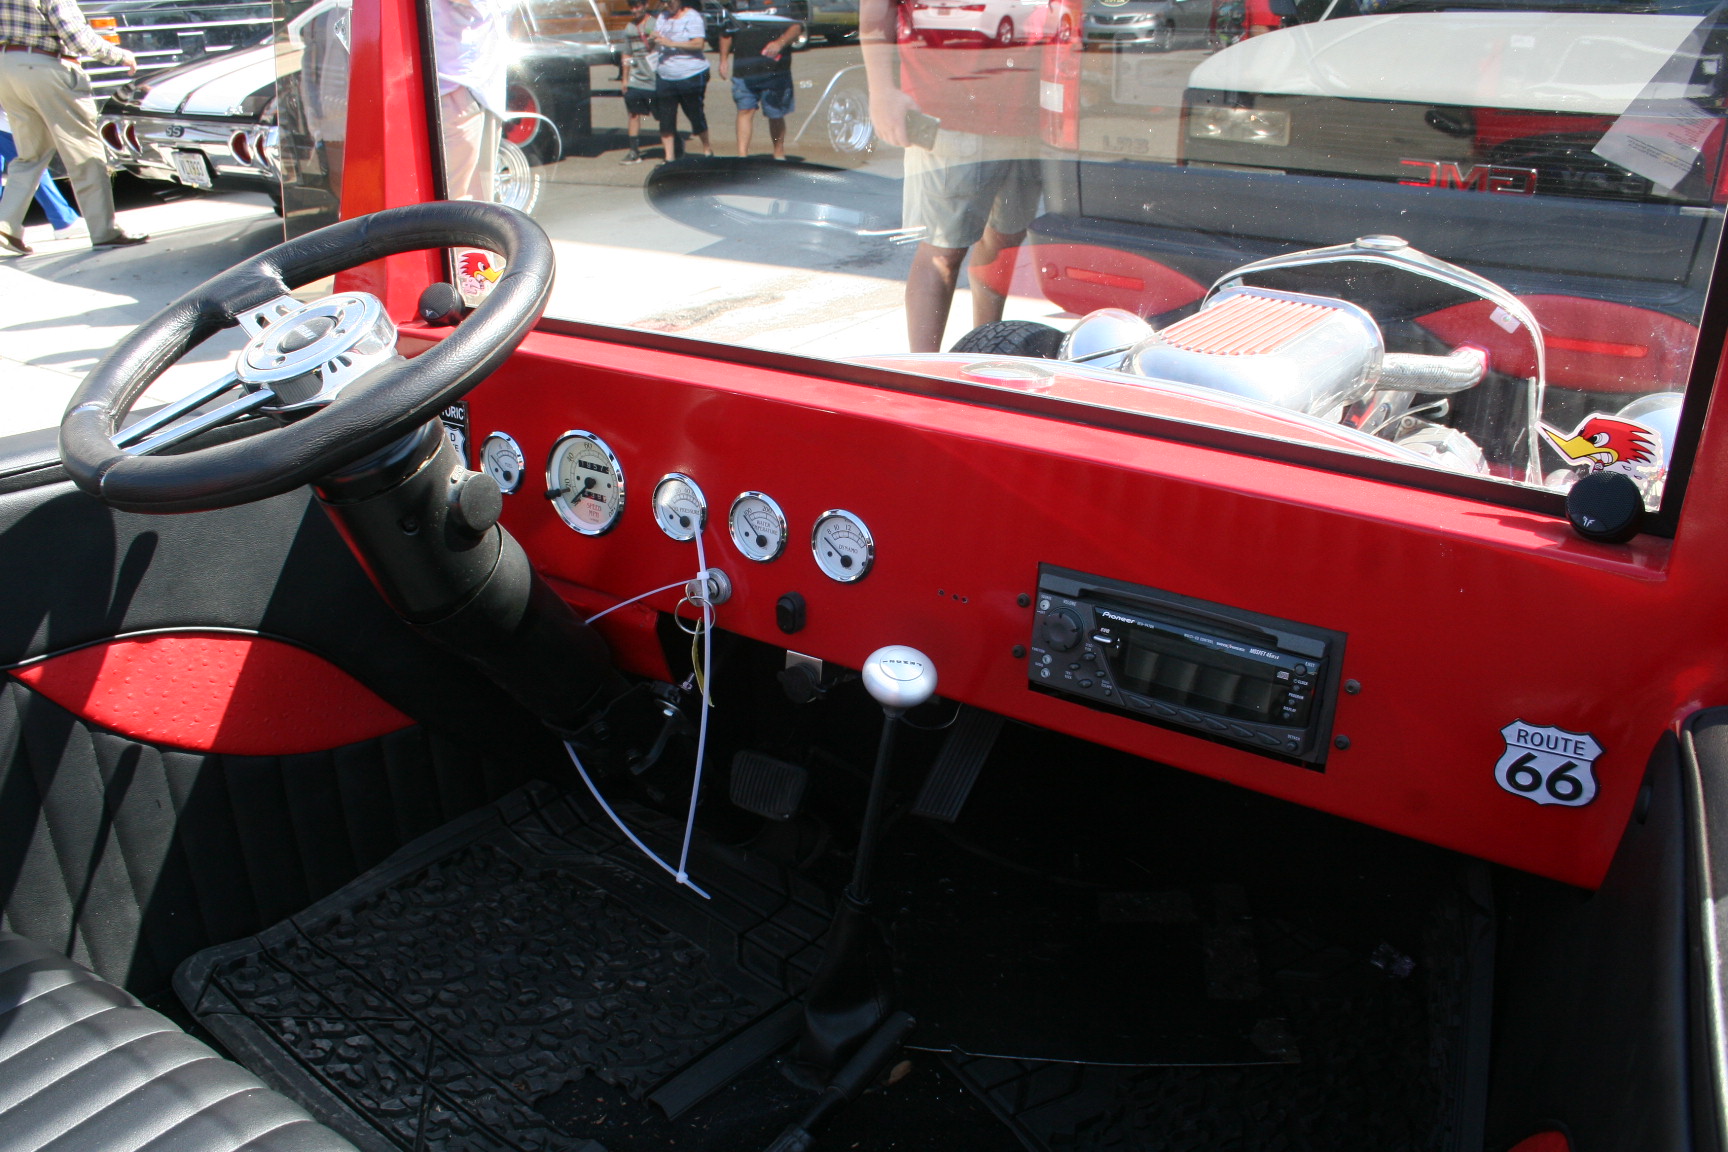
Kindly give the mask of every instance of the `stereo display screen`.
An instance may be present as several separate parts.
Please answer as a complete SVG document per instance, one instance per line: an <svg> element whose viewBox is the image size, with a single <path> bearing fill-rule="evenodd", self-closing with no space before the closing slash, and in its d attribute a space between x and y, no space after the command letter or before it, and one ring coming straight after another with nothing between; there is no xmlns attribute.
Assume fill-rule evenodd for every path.
<svg viewBox="0 0 1728 1152"><path fill-rule="evenodd" d="M1276 667L1222 653L1167 632L1138 627L1128 630L1118 682L1123 689L1155 699L1220 716L1264 723L1276 723L1274 714L1285 693L1275 679Z"/></svg>

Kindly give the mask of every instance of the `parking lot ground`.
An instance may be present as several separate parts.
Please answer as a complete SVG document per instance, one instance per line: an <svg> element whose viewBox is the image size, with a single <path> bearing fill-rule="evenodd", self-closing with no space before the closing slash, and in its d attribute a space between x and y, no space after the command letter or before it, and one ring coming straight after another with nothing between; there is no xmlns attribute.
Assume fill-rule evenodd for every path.
<svg viewBox="0 0 1728 1152"><path fill-rule="evenodd" d="M121 225L130 231L150 233L148 244L122 249L92 250L84 236L57 242L47 224L27 227L26 239L36 250L32 257L0 259L0 436L55 425L83 377L122 335L200 282L282 240L281 223L264 193L226 192L164 200L137 183L121 181L116 189ZM212 338L166 372L146 394L142 405L171 401L207 382L240 343L238 329Z"/></svg>

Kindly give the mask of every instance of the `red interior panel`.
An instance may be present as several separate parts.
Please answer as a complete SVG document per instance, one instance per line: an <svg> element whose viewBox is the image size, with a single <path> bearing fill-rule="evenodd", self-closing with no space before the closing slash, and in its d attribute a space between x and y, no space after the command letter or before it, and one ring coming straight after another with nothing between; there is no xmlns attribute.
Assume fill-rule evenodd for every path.
<svg viewBox="0 0 1728 1152"><path fill-rule="evenodd" d="M1554 386L1600 393L1645 393L1672 388L1672 382L1686 380L1698 333L1693 325L1665 314L1612 302L1557 295L1535 295L1524 298L1543 330L1547 355L1547 383ZM1468 344L1487 350L1493 370L1520 376L1535 374L1534 350L1524 328L1513 325L1511 331L1490 317L1499 310L1487 302L1474 300L1420 317L1417 323L1453 345Z"/></svg>
<svg viewBox="0 0 1728 1152"><path fill-rule="evenodd" d="M1728 671L1672 661L1684 638L1720 624L1728 591L1675 556L1720 554L1724 526L1701 516L1673 544L1647 535L1624 547L1587 544L1558 519L1358 477L992 408L690 356L538 332L469 401L475 445L492 429L514 435L537 473L563 431L583 428L606 439L623 464L629 499L618 527L600 537L577 536L558 519L533 481L505 500L504 521L547 575L623 599L697 569L694 544L673 542L656 528L647 499L659 477L676 470L694 476L708 498L707 558L729 574L736 592L717 614L720 627L852 667L883 643L912 643L935 658L944 696L1497 861L1591 887L1599 881L1631 811L1652 744L1701 700L1721 698ZM1340 696L1334 732L1349 739L1320 773L1031 691L1016 646L1030 642L1034 612L1016 599L1033 591L1040 562L1060 565L1348 633L1342 676L1360 681L1360 693ZM1587 807L1542 806L1497 785L1494 770L1513 720L1591 734L1605 750L1594 765L1600 791ZM808 543L815 518L834 507L856 512L875 534L875 566L861 582L839 585L818 571ZM724 527L729 503L743 490L766 491L785 509L792 541L778 560L755 564L735 550ZM791 590L808 600L808 627L789 637L776 629L775 598ZM1707 507L1722 486L1707 463L1694 472L1688 507ZM670 611L678 595L668 591L648 603Z"/></svg>
<svg viewBox="0 0 1728 1152"><path fill-rule="evenodd" d="M86 721L139 740L198 751L243 755L283 755L331 749L408 727L413 722L342 670L302 648L264 637L209 633L178 633L112 641L85 647L14 669L11 675Z"/></svg>

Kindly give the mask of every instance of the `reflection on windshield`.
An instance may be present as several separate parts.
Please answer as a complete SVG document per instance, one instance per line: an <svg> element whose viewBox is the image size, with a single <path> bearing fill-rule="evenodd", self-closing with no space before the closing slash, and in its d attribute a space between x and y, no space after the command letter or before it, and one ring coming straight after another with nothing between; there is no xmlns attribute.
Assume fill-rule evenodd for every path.
<svg viewBox="0 0 1728 1152"><path fill-rule="evenodd" d="M1056 393L1316 443L1511 483L1561 490L1590 470L1622 470L1659 501L1728 194L1721 109L1724 38L1717 18L1678 8L1649 11L1563 1L1404 7L1345 0L562 0L431 0L449 196L496 199L529 210L551 234L561 261L550 315L834 359L858 358L989 386ZM463 291L483 294L496 268L480 255L456 262ZM946 350L1046 368L971 373Z"/></svg>

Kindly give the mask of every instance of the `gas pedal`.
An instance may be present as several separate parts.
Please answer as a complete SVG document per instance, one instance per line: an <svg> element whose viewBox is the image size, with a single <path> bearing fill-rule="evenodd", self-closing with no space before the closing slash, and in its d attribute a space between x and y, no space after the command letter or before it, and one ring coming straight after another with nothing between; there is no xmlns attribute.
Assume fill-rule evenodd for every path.
<svg viewBox="0 0 1728 1152"><path fill-rule="evenodd" d="M962 705L959 713L949 730L942 748L928 774L912 811L914 815L950 823L958 818L1001 729L1004 718L998 714Z"/></svg>
<svg viewBox="0 0 1728 1152"><path fill-rule="evenodd" d="M744 750L737 753L732 761L730 782L730 800L738 807L768 819L779 821L788 820L799 812L808 781L808 770L802 766L777 759L756 751Z"/></svg>

